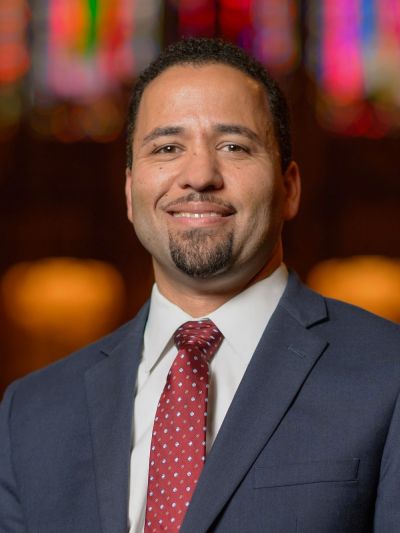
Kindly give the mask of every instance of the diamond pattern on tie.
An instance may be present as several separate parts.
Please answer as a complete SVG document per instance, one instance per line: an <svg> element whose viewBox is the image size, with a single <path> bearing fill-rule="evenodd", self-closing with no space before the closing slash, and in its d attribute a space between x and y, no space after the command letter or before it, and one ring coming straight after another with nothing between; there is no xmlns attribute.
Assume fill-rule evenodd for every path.
<svg viewBox="0 0 400 533"><path fill-rule="evenodd" d="M150 456L145 528L146 533L163 531L178 532L189 504L205 460L206 444L206 433L207 401L209 374L209 363L222 341L222 335L210 319L198 321L188 321L175 332L174 338L178 353L169 371L166 383L157 408L153 429Z"/></svg>

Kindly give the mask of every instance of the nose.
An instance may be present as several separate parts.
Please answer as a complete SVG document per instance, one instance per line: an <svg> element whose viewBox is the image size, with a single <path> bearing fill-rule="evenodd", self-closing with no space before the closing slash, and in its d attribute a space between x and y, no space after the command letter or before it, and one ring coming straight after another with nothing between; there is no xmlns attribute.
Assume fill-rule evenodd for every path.
<svg viewBox="0 0 400 533"><path fill-rule="evenodd" d="M223 187L223 178L217 156L217 154L207 147L203 147L187 153L186 161L181 170L178 182L179 186L184 189L189 188L198 191L217 190Z"/></svg>

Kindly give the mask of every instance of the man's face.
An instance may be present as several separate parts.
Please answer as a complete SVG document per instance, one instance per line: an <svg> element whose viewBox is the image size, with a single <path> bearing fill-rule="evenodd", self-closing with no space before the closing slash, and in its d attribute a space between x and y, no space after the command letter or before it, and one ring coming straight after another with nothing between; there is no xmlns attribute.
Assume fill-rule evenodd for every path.
<svg viewBox="0 0 400 533"><path fill-rule="evenodd" d="M249 280L280 252L280 237L283 221L294 216L297 210L299 188L297 167L293 162L284 176L280 171L279 156L265 93L261 85L238 70L222 64L182 65L170 67L151 82L144 91L138 112L133 141L133 167L127 170L127 192L128 215L142 244L152 255L156 277L189 284L228 279Z"/></svg>

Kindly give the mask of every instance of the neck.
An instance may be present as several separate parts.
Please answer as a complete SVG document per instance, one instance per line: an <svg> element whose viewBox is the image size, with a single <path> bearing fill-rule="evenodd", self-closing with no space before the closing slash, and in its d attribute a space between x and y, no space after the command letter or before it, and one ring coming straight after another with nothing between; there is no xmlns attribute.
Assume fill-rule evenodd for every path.
<svg viewBox="0 0 400 533"><path fill-rule="evenodd" d="M229 281L224 283L207 283L205 280L197 283L182 283L174 277L172 279L165 275L163 271L155 268L155 277L158 288L163 296L194 318L205 316L214 311L235 296L252 285L271 275L280 265L282 261L282 256L278 253L269 261L264 264L261 269L257 270L255 274L250 273L239 281L229 283Z"/></svg>

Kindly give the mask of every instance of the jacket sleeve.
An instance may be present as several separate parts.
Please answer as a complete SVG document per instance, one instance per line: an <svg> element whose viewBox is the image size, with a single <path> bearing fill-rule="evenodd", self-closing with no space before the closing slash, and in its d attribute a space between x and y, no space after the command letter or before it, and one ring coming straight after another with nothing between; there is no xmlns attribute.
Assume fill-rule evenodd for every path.
<svg viewBox="0 0 400 533"><path fill-rule="evenodd" d="M0 406L0 529L1 533L25 533L26 531L17 483L12 462L12 449L10 429L10 423L12 407L14 386L11 386L7 391Z"/></svg>
<svg viewBox="0 0 400 533"><path fill-rule="evenodd" d="M374 533L398 533L400 530L400 396L399 394L393 413L382 457L379 482L377 492L374 522Z"/></svg>

